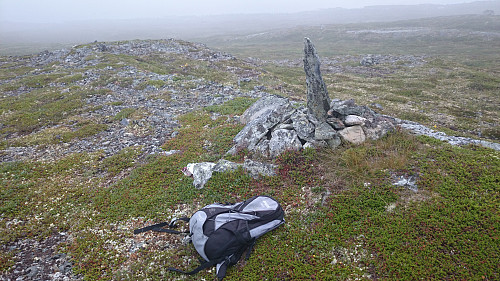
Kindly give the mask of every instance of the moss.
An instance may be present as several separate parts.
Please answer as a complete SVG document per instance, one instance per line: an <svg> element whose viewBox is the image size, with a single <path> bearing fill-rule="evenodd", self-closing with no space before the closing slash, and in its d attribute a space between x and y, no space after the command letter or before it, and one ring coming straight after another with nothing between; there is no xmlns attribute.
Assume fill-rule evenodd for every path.
<svg viewBox="0 0 500 281"><path fill-rule="evenodd" d="M65 118L83 110L84 106L83 97L81 92L74 92L62 93L58 91L50 90L46 91L40 90L18 96L10 97L3 99L0 104L0 112L10 112L2 117L2 122L7 126L1 130L4 132L18 132L22 134L29 133L38 128L51 124L56 124Z"/></svg>
<svg viewBox="0 0 500 281"><path fill-rule="evenodd" d="M125 118L128 118L137 111L136 110L135 108L125 108L123 109L113 117L113 120L117 121L121 120Z"/></svg>
<svg viewBox="0 0 500 281"><path fill-rule="evenodd" d="M58 79L57 82L59 83L70 84L78 81L83 79L84 78L83 74L79 73L71 75L69 75Z"/></svg>
<svg viewBox="0 0 500 281"><path fill-rule="evenodd" d="M222 105L218 105L208 106L204 108L206 111L210 112L214 112L225 115L240 115L251 105L257 100L255 99L245 98L241 97L237 97L227 102Z"/></svg>
<svg viewBox="0 0 500 281"><path fill-rule="evenodd" d="M141 153L140 147L133 147L131 148L127 148L123 150L116 154L106 158L101 162L100 167L101 169L105 169L108 173L112 175L116 175L120 172L128 168L133 167L137 160L137 158Z"/></svg>
<svg viewBox="0 0 500 281"><path fill-rule="evenodd" d="M76 130L77 131L69 132L65 133L61 135L61 140L64 142L68 142L71 140L76 138L81 139L85 138L90 137L100 132L107 130L108 126L104 124L100 124L90 123L92 124L87 124Z"/></svg>

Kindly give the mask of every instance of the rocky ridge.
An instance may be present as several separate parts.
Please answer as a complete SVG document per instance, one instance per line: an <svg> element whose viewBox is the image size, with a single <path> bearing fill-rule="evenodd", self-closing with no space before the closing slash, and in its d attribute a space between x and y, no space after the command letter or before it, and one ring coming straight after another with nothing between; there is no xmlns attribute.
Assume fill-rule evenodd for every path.
<svg viewBox="0 0 500 281"><path fill-rule="evenodd" d="M105 66L106 58L99 57L101 54L138 57L152 54L185 56L191 60L213 63L235 60L231 55L210 50L203 45L173 40L162 40L158 41L138 41L111 43L98 43L75 47L70 50L46 51L32 57L15 58L19 62L35 68L31 73L22 76L49 74L59 71L83 72L82 79L73 83L51 83L46 86L58 89L63 93L71 93L76 86L90 92L103 92L107 94L88 94L85 98L85 107L91 109L80 114L79 118L87 120L97 120L107 125L107 129L91 137L68 142L52 143L36 146L13 145L3 150L0 156L1 162L36 159L41 160L53 160L72 153L102 151L108 156L116 153L127 147L140 146L145 153L162 153L161 145L176 132L178 125L176 117L185 113L207 106L221 104L236 97L261 97L262 93L257 91L241 92L240 90L198 77L182 76L178 74L160 74L150 71L145 71L134 66L122 64ZM125 109L130 109L143 114L137 118L133 119L125 117L117 121L112 118ZM22 85L15 89L3 92L4 97L21 95L31 91L30 87ZM35 135L49 128L72 128L70 124L57 124L53 126L44 126L30 134ZM242 79L254 75L251 71L233 69ZM107 83L98 82L111 73L116 78ZM7 140L27 137L14 134L7 136ZM12 83L14 79L0 80L0 86ZM146 81L159 81L163 86L148 85Z"/></svg>

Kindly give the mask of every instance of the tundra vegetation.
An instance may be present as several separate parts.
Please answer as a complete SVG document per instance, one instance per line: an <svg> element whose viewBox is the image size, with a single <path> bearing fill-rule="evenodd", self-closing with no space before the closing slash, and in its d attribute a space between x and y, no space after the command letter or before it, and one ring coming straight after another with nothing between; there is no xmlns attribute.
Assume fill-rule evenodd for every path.
<svg viewBox="0 0 500 281"><path fill-rule="evenodd" d="M377 111L400 118L412 120L451 134L499 141L500 76L498 66L500 16L483 17L447 18L391 23L333 26L314 29L303 28L276 32L281 36L271 36L253 44L235 39L217 47L233 52L238 58L215 60L203 52L198 44L177 42L186 52L177 54L152 51L135 55L94 51L85 57L89 65L76 67L56 61L39 66L26 64L32 57L0 57L0 113L1 157L28 146L35 150L56 149L98 137L127 120L126 130L145 137L155 129L140 126L150 112L141 103L160 100L166 104L178 103L184 97L193 97L192 110L177 113L177 130L161 144L162 151L179 151L173 154L146 153L141 145L127 147L114 154L101 149L66 154L50 159L22 159L0 163L0 277L15 276L14 269L24 262L29 268L34 260L19 260L22 251L40 252L41 249L17 246L21 244L34 245L63 235L67 237L54 245L53 254L66 253L72 262L72 277L86 280L175 280L181 276L167 271L167 267L188 269L198 266L198 255L192 246L182 244L182 237L168 234L149 233L133 236L132 229L182 216L189 216L202 206L215 202L237 202L262 193L279 199L286 212L286 224L259 239L250 258L229 270L226 280L446 279L499 280L500 245L499 241L500 151L475 146L457 147L423 136L413 136L400 129L378 141L369 141L357 146L345 144L335 150L323 149L285 152L274 160L278 167L277 176L253 179L240 170L214 175L202 190L194 189L191 179L180 172L189 163L225 159L242 162L248 153L242 150L235 156L225 156L242 125L234 120L256 99L249 97L227 98L204 108L196 105L198 95L207 84L225 85L244 93L260 89L303 102L305 98L305 81L300 59L303 35L318 36L316 47L322 59L323 74L331 98L354 99L361 105L379 105ZM417 190L393 185L400 177L416 179ZM381 55L379 64L364 66L358 62L369 53ZM212 279L214 272L208 269L184 280ZM102 48L99 42L70 49L67 58L87 48ZM145 99L119 100L124 92L143 94ZM371 32L418 28L417 33ZM89 99L109 96L109 103L97 105ZM156 77L151 79L135 75L139 72ZM261 60L244 58L261 54ZM106 43L120 47L127 42ZM105 109L115 114L99 114Z"/></svg>

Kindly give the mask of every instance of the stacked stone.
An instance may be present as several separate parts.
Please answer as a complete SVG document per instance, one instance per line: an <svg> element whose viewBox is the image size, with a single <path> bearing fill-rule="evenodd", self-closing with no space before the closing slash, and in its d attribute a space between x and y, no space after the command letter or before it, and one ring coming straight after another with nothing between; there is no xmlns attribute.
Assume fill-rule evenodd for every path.
<svg viewBox="0 0 500 281"><path fill-rule="evenodd" d="M309 147L315 148L320 147L328 147L335 148L343 142L355 144L360 144L369 139L376 140L394 129L393 119L376 113L368 107L356 105L353 100L342 101L338 100L332 100L323 122L317 119L306 106L295 107L288 99L273 95L269 95L260 99L255 103L240 117L240 121L246 125L234 138L234 145L228 153L235 154L239 151L245 149L261 156L273 158L287 150L298 150Z"/></svg>
<svg viewBox="0 0 500 281"><path fill-rule="evenodd" d="M342 101L338 100L330 100L327 89L320 72L320 62L314 46L309 39L305 37L304 60L304 69L306 74L307 94L307 107L294 107L288 99L271 95L263 97L250 107L241 117L241 122L246 125L234 139L234 145L228 153L235 154L240 150L245 149L265 157L275 157L286 150L297 150L309 147L324 147L328 146L334 148L340 145L343 141L348 143L359 144L363 142L368 138L376 140L395 128L393 119L376 113L372 110L365 106L357 106L353 100Z"/></svg>

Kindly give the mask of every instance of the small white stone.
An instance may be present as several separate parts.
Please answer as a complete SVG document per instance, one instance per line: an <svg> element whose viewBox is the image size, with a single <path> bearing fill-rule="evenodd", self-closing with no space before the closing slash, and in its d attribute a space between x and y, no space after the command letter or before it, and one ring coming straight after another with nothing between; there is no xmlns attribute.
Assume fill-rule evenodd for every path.
<svg viewBox="0 0 500 281"><path fill-rule="evenodd" d="M347 115L345 119L344 124L347 126L363 125L366 123L367 119L356 115Z"/></svg>
<svg viewBox="0 0 500 281"><path fill-rule="evenodd" d="M387 212L391 212L395 209L397 205L395 203L391 203L393 204L388 204L390 205L386 206L386 210Z"/></svg>

